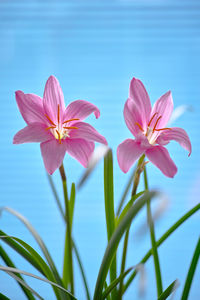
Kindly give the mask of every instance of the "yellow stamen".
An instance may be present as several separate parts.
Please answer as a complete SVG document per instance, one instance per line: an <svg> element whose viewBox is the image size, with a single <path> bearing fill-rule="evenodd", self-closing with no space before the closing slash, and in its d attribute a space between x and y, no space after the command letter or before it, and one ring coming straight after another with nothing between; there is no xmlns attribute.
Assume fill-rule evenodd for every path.
<svg viewBox="0 0 200 300"><path fill-rule="evenodd" d="M139 129L142 131L144 131L141 125L137 122L134 123L139 127Z"/></svg>
<svg viewBox="0 0 200 300"><path fill-rule="evenodd" d="M75 119L70 119L63 122L62 124L63 124L67 123L71 121L80 120L77 118L73 118Z"/></svg>
<svg viewBox="0 0 200 300"><path fill-rule="evenodd" d="M61 138L60 134L58 130L56 130L56 131L58 135L59 142L61 145Z"/></svg>
<svg viewBox="0 0 200 300"><path fill-rule="evenodd" d="M62 127L65 129L78 129L78 127L77 127L71 126L73 127Z"/></svg>
<svg viewBox="0 0 200 300"><path fill-rule="evenodd" d="M172 128L163 128L161 129L154 129L154 131L158 131L167 130L172 130Z"/></svg>
<svg viewBox="0 0 200 300"><path fill-rule="evenodd" d="M51 126L47 128L46 129L46 130L53 129L57 127L55 126Z"/></svg>
<svg viewBox="0 0 200 300"><path fill-rule="evenodd" d="M157 111L151 118L148 124L148 128L149 127L152 121L156 115L157 113L158 115Z"/></svg>
<svg viewBox="0 0 200 300"><path fill-rule="evenodd" d="M161 115L157 120L154 126L153 131L153 133L156 129L156 125L157 127L158 122L162 117Z"/></svg>
<svg viewBox="0 0 200 300"><path fill-rule="evenodd" d="M58 115L57 116L58 120L58 124L59 124L60 116L60 108L58 103Z"/></svg>
<svg viewBox="0 0 200 300"><path fill-rule="evenodd" d="M49 121L52 125L56 126L53 121L49 118L49 116L45 114L45 116Z"/></svg>

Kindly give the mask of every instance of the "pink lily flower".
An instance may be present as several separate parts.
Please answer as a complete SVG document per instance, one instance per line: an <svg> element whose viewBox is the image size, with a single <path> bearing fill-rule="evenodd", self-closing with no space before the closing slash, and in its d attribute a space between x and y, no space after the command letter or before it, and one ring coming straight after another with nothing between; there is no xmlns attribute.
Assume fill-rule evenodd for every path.
<svg viewBox="0 0 200 300"><path fill-rule="evenodd" d="M191 153L191 145L190 140L186 132L181 128L176 127L168 128L166 125L170 118L173 108L173 99L170 91L161 96L156 102L152 109L149 96L143 84L139 79L133 78L130 85L129 97L124 106L124 117L127 126L136 139L127 139L120 144L117 149L117 156L119 165L122 171L126 173L137 159L144 153L152 163L161 170L162 173L168 177L174 177L177 171L177 168L170 156L167 149L163 146L168 144L171 140L175 140L184 148L189 151L189 156Z"/></svg>
<svg viewBox="0 0 200 300"><path fill-rule="evenodd" d="M76 159L85 167L87 167L89 159L93 151L95 146L94 142L98 142L107 145L107 140L90 125L88 123L82 122L86 117L92 113L94 113L95 117L99 119L100 111L96 106L84 100L77 100L71 103L65 108L64 98L63 93L58 81L54 76L50 76L46 83L44 92L43 99L36 95L32 94L25 94L21 91L16 91L16 100L22 116L27 124L27 126L21 130L14 136L13 143L18 144L34 142L40 142L41 151L45 167L48 173L52 174L55 170L61 166L66 152Z"/></svg>

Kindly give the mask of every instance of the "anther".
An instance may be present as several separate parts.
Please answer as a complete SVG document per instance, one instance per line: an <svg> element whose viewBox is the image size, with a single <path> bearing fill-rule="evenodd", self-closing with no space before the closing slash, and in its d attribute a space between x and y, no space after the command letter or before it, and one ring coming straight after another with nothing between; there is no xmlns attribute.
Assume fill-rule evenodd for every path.
<svg viewBox="0 0 200 300"><path fill-rule="evenodd" d="M148 124L148 128L149 127L152 121L156 115L157 114L159 114L157 112L155 113L154 114L151 118Z"/></svg>
<svg viewBox="0 0 200 300"><path fill-rule="evenodd" d="M154 126L153 131L154 132L158 123L158 122L162 117L161 115L157 120Z"/></svg>
<svg viewBox="0 0 200 300"><path fill-rule="evenodd" d="M51 126L47 128L46 129L46 130L53 129L57 128L55 127L57 126Z"/></svg>
<svg viewBox="0 0 200 300"><path fill-rule="evenodd" d="M49 116L45 114L45 116L49 121L52 125L56 126L53 121L49 118Z"/></svg>
<svg viewBox="0 0 200 300"><path fill-rule="evenodd" d="M62 124L63 124L67 123L71 121L79 120L81 119L75 118L74 119L70 119L63 122Z"/></svg>
<svg viewBox="0 0 200 300"><path fill-rule="evenodd" d="M158 131L167 130L172 130L172 128L162 128L160 129L154 129L154 131Z"/></svg>
<svg viewBox="0 0 200 300"><path fill-rule="evenodd" d="M137 122L134 123L139 127L139 129L142 131L144 131L141 125Z"/></svg>
<svg viewBox="0 0 200 300"><path fill-rule="evenodd" d="M78 129L78 127L77 127L71 126L73 127L62 127L65 129Z"/></svg>

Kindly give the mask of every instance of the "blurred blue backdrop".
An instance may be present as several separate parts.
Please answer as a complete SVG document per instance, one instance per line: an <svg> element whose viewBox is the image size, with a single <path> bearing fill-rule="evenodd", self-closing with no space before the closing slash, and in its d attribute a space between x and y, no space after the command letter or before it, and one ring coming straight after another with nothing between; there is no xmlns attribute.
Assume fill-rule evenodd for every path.
<svg viewBox="0 0 200 300"><path fill-rule="evenodd" d="M126 126L123 117L123 107L128 95L129 83L133 76L142 79L153 102L168 90L172 91L175 107L184 104L192 107L192 111L187 112L177 120L175 125L184 128L190 136L193 148L191 158L177 143L171 143L168 148L172 157L178 166L178 172L174 179L167 178L152 165L148 165L150 186L158 188L166 193L170 201L166 211L155 225L157 238L182 215L199 201L200 171L199 167L200 83L200 6L199 0L148 0L72 1L0 0L0 60L1 122L0 173L1 191L0 205L12 207L27 217L39 232L49 248L61 273L62 270L64 237L64 226L58 211L50 189L40 153L39 144L13 145L12 140L15 133L25 126L16 104L14 94L16 90L43 95L45 82L52 73L57 77L63 89L66 104L76 99L85 99L97 105L101 111L101 118L96 120L93 116L89 118L92 125L106 137L114 152L115 200L116 207L129 176L120 171L116 158L116 149L118 144L131 135ZM103 163L101 162L95 170L93 175L77 195L75 211L74 235L82 257L91 292L93 292L99 268L106 245L106 234L103 193ZM199 235L199 214L196 214L170 237L159 249L164 285L165 289L177 277L181 283L174 299L179 299L193 252ZM149 232L139 236L139 228L146 221L145 212L134 221L134 229L131 236L128 262L129 266L136 265L150 246ZM20 222L12 216L5 212L0 219L0 227L8 234L22 238L38 250L36 243ZM20 289L13 279L0 271L0 291L15 300L25 299ZM69 182L78 182L84 170L78 163L67 155L64 162L67 172ZM144 300L155 299L156 293L153 264L151 258L146 265L147 283L147 290ZM27 278L27 282L47 300L54 299L51 287L34 279ZM6 247L18 268L38 274L13 251ZM79 300L86 300L79 271L75 264L76 294ZM199 285L200 271L198 267L193 283L189 299L200 299ZM139 299L138 288L138 278L127 292L125 299ZM53 177L58 187L60 196L62 195L59 173L56 171Z"/></svg>

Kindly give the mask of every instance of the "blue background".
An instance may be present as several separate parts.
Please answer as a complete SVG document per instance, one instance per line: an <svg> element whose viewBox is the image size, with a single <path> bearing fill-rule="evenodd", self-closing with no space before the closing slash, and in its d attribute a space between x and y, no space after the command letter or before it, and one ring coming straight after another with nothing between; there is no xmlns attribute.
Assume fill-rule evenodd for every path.
<svg viewBox="0 0 200 300"><path fill-rule="evenodd" d="M132 138L126 126L123 117L123 107L128 95L129 83L133 76L141 79L145 85L150 96L152 103L169 89L172 91L175 107L184 104L192 107L192 111L187 112L175 122L175 126L183 127L188 133L191 139L193 150L191 157L177 144L173 142L168 147L171 155L178 167L178 172L174 179L167 178L157 169L149 163L148 170L150 186L161 190L167 194L169 200L167 209L156 224L156 236L160 237L164 231L188 210L199 202L200 173L199 168L200 84L200 5L199 0L165 1L122 1L43 1L6 1L0 0L0 95L1 99L0 196L0 205L12 207L28 218L31 223L39 232L49 248L61 273L62 270L64 237L64 226L58 211L48 183L38 144L12 145L12 139L15 133L26 125L16 106L14 94L16 90L43 95L45 82L52 73L57 77L63 89L66 104L77 99L85 99L97 105L101 112L101 117L97 121L93 116L88 119L93 126L106 137L114 153L115 203L116 207L129 176L120 171L116 158L116 146L126 138ZM91 292L93 292L99 268L106 245L106 234L103 193L103 163L101 162L83 188L77 195L74 224L74 233L84 264ZM165 289L176 278L181 282L174 299L179 299L190 262L199 234L199 212L172 235L159 249L164 285ZM146 219L145 210L134 222L128 258L128 266L135 265L142 258L150 244L148 230L142 235L140 230ZM21 223L14 217L5 212L0 219L0 227L8 234L22 238L38 250L36 243ZM0 291L15 300L25 299L20 289L13 279L0 271ZM64 162L67 172L69 182L78 182L84 170L78 162L66 155ZM156 293L153 264L151 258L145 266L147 278L147 289L145 299L156 299ZM51 287L34 279L27 278L27 282L47 300L54 299ZM38 274L34 269L13 251L6 247L18 268ZM82 281L76 264L75 266L76 294L79 300L85 300ZM189 299L196 299L200 296L199 285L200 271L198 267L194 280ZM138 299L138 278L126 293L125 300ZM57 170L53 176L62 197L59 174Z"/></svg>

